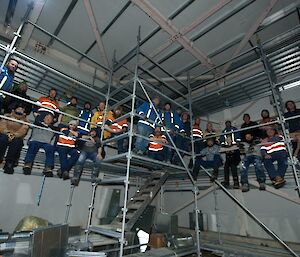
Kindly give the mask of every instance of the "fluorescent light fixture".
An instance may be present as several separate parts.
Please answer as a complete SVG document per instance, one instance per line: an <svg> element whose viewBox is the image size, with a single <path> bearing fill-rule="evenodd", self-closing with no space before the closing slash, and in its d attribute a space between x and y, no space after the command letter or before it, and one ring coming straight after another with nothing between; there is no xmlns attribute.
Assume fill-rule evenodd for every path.
<svg viewBox="0 0 300 257"><path fill-rule="evenodd" d="M300 80L293 82L289 84L287 84L279 88L279 91L281 91L293 88L299 86L300 86Z"/></svg>

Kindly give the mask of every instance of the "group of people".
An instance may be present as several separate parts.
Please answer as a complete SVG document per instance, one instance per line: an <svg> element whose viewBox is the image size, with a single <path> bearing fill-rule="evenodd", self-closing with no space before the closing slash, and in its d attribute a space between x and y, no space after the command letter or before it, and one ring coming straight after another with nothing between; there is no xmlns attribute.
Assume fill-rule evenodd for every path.
<svg viewBox="0 0 300 257"><path fill-rule="evenodd" d="M91 102L85 102L82 109L77 108L78 100L75 96L70 98L66 106L61 108L57 96L56 88L51 88L48 95L40 97L34 105L27 93L27 86L25 82L20 83L17 88L13 88L14 74L18 66L18 62L11 58L0 73L0 107L4 112L5 117L0 120L0 162L5 158L4 173L12 174L19 161L21 150L30 126L32 128L28 143L28 148L24 161L23 173L30 176L36 155L42 148L45 152L45 166L43 172L45 176L53 176L55 151L60 159L60 167L57 171L57 175L64 179L69 179L69 172L74 166L74 175L71 180L71 184L78 185L85 161L89 158L94 165L92 175L94 180L98 175L102 159L105 158L105 145L102 145L102 140L115 137L117 152L121 154L128 151L128 142L122 134L126 133L128 129L127 119L123 119L123 109L120 105L111 110L107 109L105 102L101 101L94 112ZM213 169L212 180L218 178L219 168L224 164L220 153L225 153L224 174L223 186L229 187L231 171L235 188L239 188L241 182L244 193L249 190L248 173L249 165L254 164L257 179L260 185L260 189L264 191L266 178L263 166L265 167L275 188L281 188L285 182L284 178L287 167L287 153L284 139L267 109L261 112L262 120L258 123L251 121L249 114L244 114L244 122L240 131L232 125L230 121L226 121L225 128L219 136L209 121L204 132L201 128L201 119L198 117L191 123L189 114L178 107L175 111L169 101L160 109L160 98L156 96L149 102L142 103L136 107L137 122L133 152L139 155L147 155L155 160L180 165L182 157L190 151L192 137L196 158L195 163L190 162L189 167L193 169L193 175L196 180L201 167ZM287 120L294 145L294 155L296 159L300 156L300 118ZM288 119L300 113L293 101L287 101L286 106L287 112L284 116ZM32 113L35 121L31 125L27 117ZM239 182L238 166L241 161L241 177ZM277 161L277 168L273 165ZM179 151L175 150L174 145Z"/></svg>
<svg viewBox="0 0 300 257"><path fill-rule="evenodd" d="M225 153L224 174L224 180L221 185L228 188L230 184L230 172L233 179L233 188L238 189L241 183L243 192L249 191L248 171L251 163L254 167L260 190L265 190L265 186L266 176L264 170L265 168L273 185L276 189L281 188L285 183L285 175L288 165L288 155L285 140L279 126L275 120L271 118L268 110L262 110L261 115L262 119L259 123L251 121L250 114L244 114L243 119L244 122L239 130L231 124L231 121L226 121L224 130L220 134L219 138L215 131L210 129L211 132L208 137L203 137L198 141L194 142L197 156L193 170L194 179L197 179L200 168L209 168L213 169L211 180L213 181L218 178L219 169L223 164L223 160L220 154ZM300 115L300 110L296 108L295 102L287 100L286 105L287 112L283 115L287 120L288 129L293 143L293 162L299 163L300 135L300 116L289 120L289 118ZM238 174L238 167L241 162L240 177L240 181ZM210 122L207 126L211 127ZM277 162L277 166L273 165Z"/></svg>
<svg viewBox="0 0 300 257"><path fill-rule="evenodd" d="M24 139L31 127L31 132L27 143L28 147L24 161L23 173L30 176L35 158L40 149L43 149L45 153L45 166L43 170L43 174L48 177L53 176L55 153L57 151L60 162L60 167L57 171L57 175L65 180L69 178L69 172L74 166L74 175L72 178L72 184L78 185L85 161L90 158L94 165L91 179L95 179L98 175L101 161L105 156L105 151L101 144L101 137L105 139L124 133L127 130L128 124L126 119L121 120L114 122L118 117L122 116L123 110L120 105L107 113L105 118L105 102L100 102L95 113L92 110L92 104L89 102L85 102L82 111L77 106L78 99L75 96L71 97L67 105L61 108L57 96L57 89L51 88L47 96L41 96L34 105L27 93L27 87L26 82L21 82L15 89L13 84L14 78L14 74L18 66L18 62L11 58L1 72L0 79L0 88L2 91L0 99L1 109L4 113L4 117L0 121L0 159L1 163L5 158L4 173L9 174L14 174L14 167L18 165L22 148L24 144ZM118 152L121 153L127 151L124 145L124 138L118 141ZM28 117L32 113L34 121L30 123ZM105 119L105 124L102 124Z"/></svg>

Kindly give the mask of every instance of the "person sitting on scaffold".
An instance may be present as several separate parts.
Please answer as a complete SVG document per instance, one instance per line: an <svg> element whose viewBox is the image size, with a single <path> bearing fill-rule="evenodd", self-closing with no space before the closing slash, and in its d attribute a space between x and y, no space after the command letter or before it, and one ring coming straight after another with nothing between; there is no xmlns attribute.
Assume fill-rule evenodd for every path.
<svg viewBox="0 0 300 257"><path fill-rule="evenodd" d="M11 58L12 59L9 59L5 66L4 66L0 72L0 90L2 90L8 92L12 91L13 87L14 74L18 67L18 63L15 59ZM0 93L0 112L2 111L3 103L3 102L6 97L6 95L2 93Z"/></svg>
<svg viewBox="0 0 300 257"><path fill-rule="evenodd" d="M80 136L79 132L77 130L78 121L77 120L73 120L69 122L68 128L62 128L61 131L64 135L59 135L58 138L56 146L56 151L58 152L60 161L60 169L56 172L59 177L65 179L63 180L69 179L69 172L76 163L79 157L80 152L78 151L76 143Z"/></svg>
<svg viewBox="0 0 300 257"><path fill-rule="evenodd" d="M156 127L153 134L150 134L149 138L150 140L148 148L148 156L153 159L161 161L165 161L166 159L167 150L169 149L162 144L167 144L168 142L165 135L162 134L160 127Z"/></svg>
<svg viewBox="0 0 300 257"><path fill-rule="evenodd" d="M101 162L102 160L105 156L105 152L103 151L102 150L101 141L97 134L96 128L92 128L88 135L84 135L83 134L82 139L79 143L80 154L76 164L74 168L74 175L72 179L71 180L71 184L75 186L78 186L83 169L83 167L87 159L91 160L93 163L92 178L91 176L92 182L95 181L99 174Z"/></svg>
<svg viewBox="0 0 300 257"><path fill-rule="evenodd" d="M40 148L44 149L45 153L45 166L43 172L44 176L49 177L53 177L52 169L54 168L54 159L55 145L54 147L55 139L55 131L59 131L59 128L53 126L53 121L54 117L50 112L45 116L43 121L35 124L45 129L36 128L36 127L32 128L32 132L29 141L28 148L24 162L25 162L23 169L24 175L30 175L35 158Z"/></svg>
<svg viewBox="0 0 300 257"><path fill-rule="evenodd" d="M27 121L24 105L18 104L13 109L11 113L5 115L8 119L4 118L0 120L0 163L3 161L6 150L8 147L8 150L5 158L4 173L9 174L14 174L14 167L17 165L23 145L23 140L27 133L29 128L30 127L22 122L28 123L28 119ZM13 119L15 120L8 120Z"/></svg>

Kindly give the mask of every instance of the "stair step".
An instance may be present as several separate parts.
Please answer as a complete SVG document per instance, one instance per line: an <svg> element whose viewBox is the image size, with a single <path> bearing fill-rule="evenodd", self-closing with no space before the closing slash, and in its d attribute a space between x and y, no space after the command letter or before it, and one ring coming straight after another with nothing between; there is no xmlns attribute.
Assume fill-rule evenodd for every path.
<svg viewBox="0 0 300 257"><path fill-rule="evenodd" d="M121 228L122 226L122 219L119 220L121 221L118 221L114 220L111 224L115 226L117 226Z"/></svg>
<svg viewBox="0 0 300 257"><path fill-rule="evenodd" d="M140 191L139 193L143 193L145 192L148 193L146 192L150 193L152 190L153 192L153 187L149 188L146 188Z"/></svg>
<svg viewBox="0 0 300 257"><path fill-rule="evenodd" d="M126 213L126 218L129 219L130 219L137 213L133 212L129 212L131 213Z"/></svg>
<svg viewBox="0 0 300 257"><path fill-rule="evenodd" d="M139 204L129 204L127 208L130 209L139 209L142 205L142 203L137 203Z"/></svg>
<svg viewBox="0 0 300 257"><path fill-rule="evenodd" d="M101 235L105 235L106 236L120 239L121 237L121 227L120 227L116 225L111 224L107 225L91 226L88 231L93 232Z"/></svg>
<svg viewBox="0 0 300 257"><path fill-rule="evenodd" d="M155 173L157 174L152 174L150 178L146 182L136 193L133 197L131 197L127 204L127 208L128 210L125 217L126 229L130 230L138 220L140 215L141 215L151 201L151 197L155 196L159 191L161 186L165 181L168 175L167 173ZM115 218L112 224L118 224L121 228L122 224L123 214L121 210L120 212Z"/></svg>
<svg viewBox="0 0 300 257"><path fill-rule="evenodd" d="M140 196L135 196L131 198L132 203L133 202L138 201L144 201L149 197L144 195L138 195Z"/></svg>
<svg viewBox="0 0 300 257"><path fill-rule="evenodd" d="M147 182L146 187L151 187L149 186L153 187L157 185L157 181L153 181L153 182L148 183Z"/></svg>

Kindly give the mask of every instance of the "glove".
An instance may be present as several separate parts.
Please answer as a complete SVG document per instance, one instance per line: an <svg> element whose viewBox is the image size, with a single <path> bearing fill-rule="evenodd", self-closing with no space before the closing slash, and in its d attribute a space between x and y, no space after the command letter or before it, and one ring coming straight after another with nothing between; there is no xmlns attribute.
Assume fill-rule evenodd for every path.
<svg viewBox="0 0 300 257"><path fill-rule="evenodd" d="M8 139L8 141L11 142L15 137L15 135L13 133L9 132L7 133Z"/></svg>

